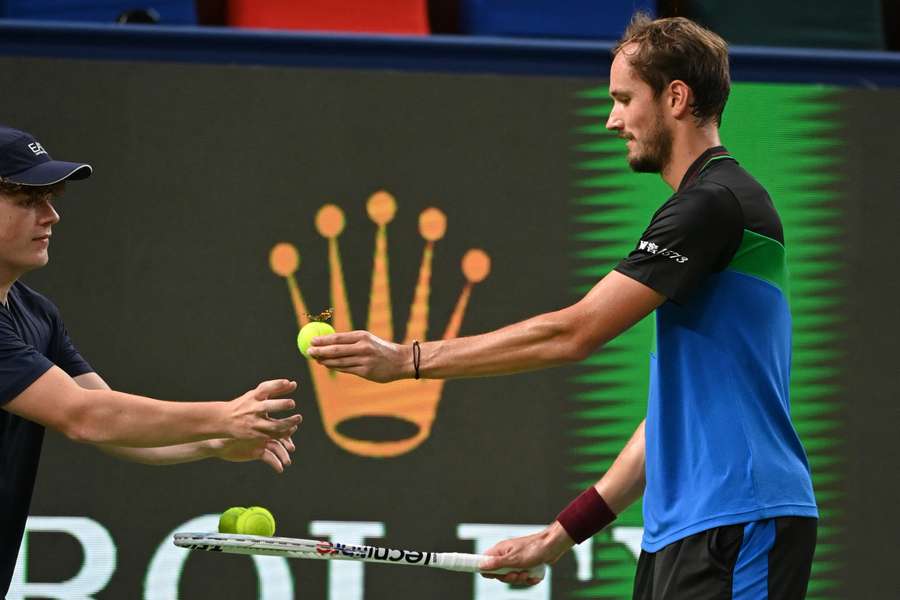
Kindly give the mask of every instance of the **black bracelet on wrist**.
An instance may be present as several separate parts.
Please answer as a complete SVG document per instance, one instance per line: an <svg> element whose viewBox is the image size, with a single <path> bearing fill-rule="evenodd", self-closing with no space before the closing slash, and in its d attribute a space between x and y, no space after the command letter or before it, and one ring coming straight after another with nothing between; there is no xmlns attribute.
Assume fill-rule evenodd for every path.
<svg viewBox="0 0 900 600"><path fill-rule="evenodd" d="M414 373L414 377L417 381L420 377L419 369L421 357L421 350L420 343L414 339L412 347L413 359Z"/></svg>

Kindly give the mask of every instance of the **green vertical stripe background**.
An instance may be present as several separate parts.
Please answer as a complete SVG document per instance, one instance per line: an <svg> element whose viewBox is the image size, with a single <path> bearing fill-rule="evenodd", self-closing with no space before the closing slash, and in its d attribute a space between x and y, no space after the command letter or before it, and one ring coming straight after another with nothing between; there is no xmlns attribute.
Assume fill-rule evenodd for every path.
<svg viewBox="0 0 900 600"><path fill-rule="evenodd" d="M818 545L808 599L823 600L842 597L839 583L842 461L839 393L841 322L840 204L835 188L840 182L840 150L837 89L825 86L735 83L721 128L722 143L769 191L784 223L793 325L793 353L791 391L792 417L808 453L821 514ZM575 298L584 294L633 248L657 207L672 193L657 175L635 174L627 167L625 143L604 129L610 106L606 85L581 91L574 98L576 126L572 132L573 181L571 199L573 234L569 251L572 261L571 286ZM570 445L569 480L573 494L594 482L609 466L645 414L652 325L651 316L583 362L574 377L568 412ZM573 598L630 599L636 561L624 546L612 541L609 529L595 536L594 579L574 592ZM642 526L639 503L621 514L613 526Z"/></svg>

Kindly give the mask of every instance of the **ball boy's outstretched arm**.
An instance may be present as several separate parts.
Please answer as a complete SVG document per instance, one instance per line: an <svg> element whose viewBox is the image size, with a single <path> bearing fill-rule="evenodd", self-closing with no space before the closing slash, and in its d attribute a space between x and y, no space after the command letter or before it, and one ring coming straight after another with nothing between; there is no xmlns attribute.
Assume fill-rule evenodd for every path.
<svg viewBox="0 0 900 600"><path fill-rule="evenodd" d="M217 458L231 462L262 461L279 474L292 463L291 455L296 449L290 434L278 439L244 440L233 438L219 438L159 447L130 447L105 444L95 444L101 451L116 457L148 465L171 465L202 460L209 458ZM86 389L110 390L109 385L94 371L73 377L79 386Z"/></svg>
<svg viewBox="0 0 900 600"><path fill-rule="evenodd" d="M645 448L644 425L642 421L611 467L595 485L580 496L561 512L555 521L539 533L503 541L484 552L491 556L479 565L484 571L505 568L520 568L524 570L501 575L483 575L510 583L532 585L539 581L528 576L527 569L540 564L553 564L574 545L595 534L613 518L642 496L645 484Z"/></svg>
<svg viewBox="0 0 900 600"><path fill-rule="evenodd" d="M53 366L17 396L3 406L5 410L58 431L76 441L122 446L143 447L167 446L208 439L227 438L254 440L283 437L292 434L301 421L301 416L297 414L278 419L272 418L268 414L292 410L295 405L293 399L277 397L296 390L296 383L285 379L266 381L234 400L221 402L180 402L164 401L103 389L84 389L60 368Z"/></svg>
<svg viewBox="0 0 900 600"><path fill-rule="evenodd" d="M549 367L584 359L592 352L635 324L665 301L665 297L649 287L614 270L605 277L582 299L572 306L537 316L489 333L462 338L421 343L420 377L443 379L492 375L519 372ZM350 373L375 381L386 382L414 376L413 354L411 345L398 344L381 339L365 331L355 331L314 338L309 354L328 368Z"/></svg>

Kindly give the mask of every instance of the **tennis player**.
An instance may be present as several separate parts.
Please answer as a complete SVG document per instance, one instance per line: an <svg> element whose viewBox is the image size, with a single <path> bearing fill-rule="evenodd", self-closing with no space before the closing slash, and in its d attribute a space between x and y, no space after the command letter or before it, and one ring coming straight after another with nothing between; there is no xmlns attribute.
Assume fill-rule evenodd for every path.
<svg viewBox="0 0 900 600"><path fill-rule="evenodd" d="M656 327L647 415L605 475L566 507L542 533L497 543L482 568L522 567L555 562L563 553L610 524L620 512L643 495L644 531L634 588L634 599L799 599L805 596L816 541L817 511L807 459L790 418L788 397L791 348L791 320L788 303L782 225L768 193L721 144L718 131L730 89L727 46L719 36L682 17L656 20L637 15L614 50L609 92L614 102L606 126L625 141L628 162L634 171L658 173L674 192L657 210L631 252L578 303L483 335L408 345L396 344L359 331L315 338L310 354L327 367L383 382L405 377L453 378L513 373L581 360L655 310ZM506 582L533 583L523 571L499 577Z"/></svg>
<svg viewBox="0 0 900 600"><path fill-rule="evenodd" d="M47 264L51 233L60 218L53 206L68 180L88 178L93 170L89 165L52 160L41 142L25 132L0 125L0 408L0 538L0 589L4 598L11 580L30 505L45 427L56 429L75 441L90 443L113 455L147 464L173 464L215 457L231 461L260 460L281 473L295 448L290 438L302 419L297 414L274 420L267 414L294 409L294 400L277 398L294 391L296 383L288 380L269 380L230 402L168 402L113 391L82 357L70 339L56 305L18 280L24 274Z"/></svg>

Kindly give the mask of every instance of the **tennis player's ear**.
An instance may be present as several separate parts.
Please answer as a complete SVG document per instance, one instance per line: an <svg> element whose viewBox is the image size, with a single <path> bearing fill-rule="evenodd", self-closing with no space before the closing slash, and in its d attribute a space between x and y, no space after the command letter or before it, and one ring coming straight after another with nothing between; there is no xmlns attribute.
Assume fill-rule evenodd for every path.
<svg viewBox="0 0 900 600"><path fill-rule="evenodd" d="M690 87L684 81L676 79L670 82L666 90L666 104L672 115L675 119L680 119L690 115L693 93Z"/></svg>

